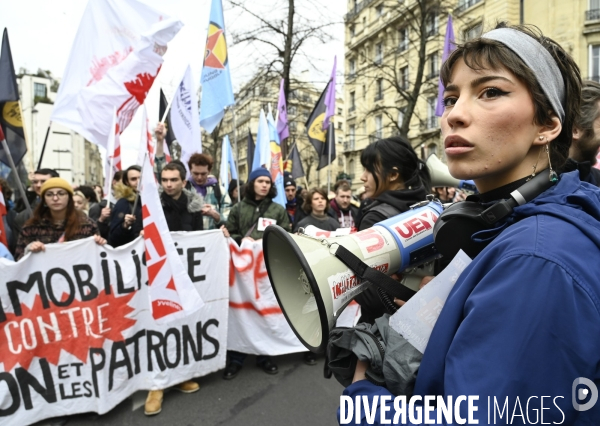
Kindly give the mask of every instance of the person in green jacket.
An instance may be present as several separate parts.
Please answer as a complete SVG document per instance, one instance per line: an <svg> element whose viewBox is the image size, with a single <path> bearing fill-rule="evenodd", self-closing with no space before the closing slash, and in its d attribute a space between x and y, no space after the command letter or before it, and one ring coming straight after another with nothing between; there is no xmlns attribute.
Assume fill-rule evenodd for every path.
<svg viewBox="0 0 600 426"><path fill-rule="evenodd" d="M245 185L244 197L241 201L233 206L230 212L225 226L231 237L239 244L245 239L252 241L261 240L266 226L276 224L290 232L291 228L287 212L284 207L272 201L276 194L276 189L272 182L270 172L264 168L253 170L249 177L249 182ZM226 381L235 378L242 367L247 354L234 351L228 351L229 363L222 376ZM259 355L256 360L258 365L268 374L278 374L278 368L269 355Z"/></svg>

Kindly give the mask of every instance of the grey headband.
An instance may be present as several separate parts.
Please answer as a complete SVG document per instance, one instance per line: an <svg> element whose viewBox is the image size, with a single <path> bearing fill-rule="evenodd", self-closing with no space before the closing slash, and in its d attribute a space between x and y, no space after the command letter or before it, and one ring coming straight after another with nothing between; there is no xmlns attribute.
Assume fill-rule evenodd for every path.
<svg viewBox="0 0 600 426"><path fill-rule="evenodd" d="M480 37L493 40L500 42L505 45L516 54L520 57L523 61L533 72L544 93L548 98L555 112L562 123L565 117L563 105L565 100L565 89L562 75L554 59L548 51L537 41L532 37L522 32L508 28L501 28L490 31Z"/></svg>

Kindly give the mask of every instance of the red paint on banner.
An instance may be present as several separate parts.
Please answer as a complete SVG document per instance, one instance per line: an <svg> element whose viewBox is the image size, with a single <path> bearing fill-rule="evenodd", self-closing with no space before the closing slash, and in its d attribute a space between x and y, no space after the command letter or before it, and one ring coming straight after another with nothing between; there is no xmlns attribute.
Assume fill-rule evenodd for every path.
<svg viewBox="0 0 600 426"><path fill-rule="evenodd" d="M61 349L73 355L83 363L87 362L89 347L102 348L105 339L118 342L124 339L123 332L136 324L136 320L126 317L135 310L128 303L136 293L118 297L113 294L106 295L102 290L94 299L85 302L75 299L66 306L60 306L50 303L50 308L44 309L41 298L37 296L31 308L21 303L22 315L17 316L13 313L7 313L7 319L2 325L3 330L0 331L0 345L4 350L0 360L4 366L4 371L9 371L18 364L25 369L29 368L34 357L46 358L50 364L58 365ZM66 303L68 299L65 293L60 301Z"/></svg>
<svg viewBox="0 0 600 426"><path fill-rule="evenodd" d="M256 312L260 315L263 316L275 314L282 314L282 310L278 307L272 307L260 309L256 308L252 303L248 302L241 303L231 302L230 300L229 305L230 307L236 309L254 310Z"/></svg>

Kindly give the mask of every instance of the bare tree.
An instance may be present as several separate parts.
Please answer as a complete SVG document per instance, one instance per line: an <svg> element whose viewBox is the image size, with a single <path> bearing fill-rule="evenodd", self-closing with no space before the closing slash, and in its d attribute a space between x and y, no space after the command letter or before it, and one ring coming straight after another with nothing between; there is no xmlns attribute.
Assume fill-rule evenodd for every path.
<svg viewBox="0 0 600 426"><path fill-rule="evenodd" d="M314 52L309 51L309 42L324 44L334 39L328 29L339 22L332 18L326 6L316 0L303 0L301 4L295 0L279 0L260 3L258 0L228 0L234 9L241 11L244 16L251 19L252 23L241 28L233 28L232 32L234 44L246 47L251 46L255 48L257 53L256 70L268 77L277 76L284 79L284 94L287 102L293 84L292 69L298 60L303 60L303 66L308 64L316 68L314 61ZM320 12L315 20L315 9Z"/></svg>
<svg viewBox="0 0 600 426"><path fill-rule="evenodd" d="M382 114L386 116L397 133L407 136L413 115L423 124L427 118L416 115L416 106L420 97L434 93L438 86L437 74L433 73L425 74L426 67L432 59L426 54L429 43L439 43L443 38L438 29L438 22L446 17L450 7L449 0L414 0L401 2L395 1L386 1L383 5L388 14L392 28L398 29L392 40L388 40L386 48L374 56L367 54L359 58L364 64L358 71L347 76L347 81L363 75L369 86L380 85L377 90L385 91L385 86L392 87L396 95L392 103L385 101L383 95L373 106L366 111L365 116L372 116ZM409 78L407 66L399 67L404 62L416 65L416 72L412 72L413 78ZM416 55L416 60L403 61L401 55ZM437 58L437 68L441 63L441 59ZM403 39L402 34L407 35Z"/></svg>

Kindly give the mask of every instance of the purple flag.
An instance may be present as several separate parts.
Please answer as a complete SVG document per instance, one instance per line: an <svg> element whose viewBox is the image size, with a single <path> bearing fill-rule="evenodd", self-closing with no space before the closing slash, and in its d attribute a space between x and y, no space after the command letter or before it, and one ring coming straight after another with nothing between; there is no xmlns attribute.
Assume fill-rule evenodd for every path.
<svg viewBox="0 0 600 426"><path fill-rule="evenodd" d="M452 51L455 49L453 25L452 22L452 16L448 15L448 20L444 44L442 56L442 64L446 61ZM439 117L443 115L444 110L443 99L444 91L445 89L440 75L438 90L438 97L435 114Z"/></svg>
<svg viewBox="0 0 600 426"><path fill-rule="evenodd" d="M325 102L326 108L325 117L323 123L323 130L327 130L329 126L330 118L335 115L336 84L336 72L337 56L335 56L333 68L330 80L329 89L326 94L325 98Z"/></svg>
<svg viewBox="0 0 600 426"><path fill-rule="evenodd" d="M279 136L280 141L282 141L289 136L289 132L287 114L287 109L285 96L284 91L284 79L282 79L280 85L280 89L278 102L277 109L278 113L277 126L277 132Z"/></svg>

